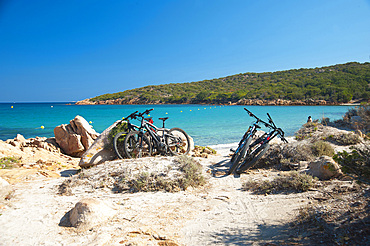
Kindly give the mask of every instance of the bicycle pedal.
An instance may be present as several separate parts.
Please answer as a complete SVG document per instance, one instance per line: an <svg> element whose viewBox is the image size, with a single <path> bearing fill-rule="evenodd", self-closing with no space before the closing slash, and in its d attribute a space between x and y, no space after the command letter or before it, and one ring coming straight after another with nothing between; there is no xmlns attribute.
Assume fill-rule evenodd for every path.
<svg viewBox="0 0 370 246"><path fill-rule="evenodd" d="M237 151L231 148L230 149L231 152L234 152Z"/></svg>

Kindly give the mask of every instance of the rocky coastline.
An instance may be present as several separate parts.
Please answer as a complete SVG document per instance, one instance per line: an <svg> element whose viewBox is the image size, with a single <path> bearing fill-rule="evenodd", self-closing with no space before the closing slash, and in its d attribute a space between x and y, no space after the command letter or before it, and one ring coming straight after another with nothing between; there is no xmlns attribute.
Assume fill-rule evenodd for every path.
<svg viewBox="0 0 370 246"><path fill-rule="evenodd" d="M277 99L273 100L251 99L241 99L235 102L220 103L216 105L241 105L272 106L313 106L336 105L343 105L343 103L339 103L331 101L325 100L310 99L300 100L293 100ZM91 101L90 99L86 99L78 101L74 104L78 105L127 105L150 104L170 104L168 103L163 103L159 101L152 102L150 101L142 100L139 98L135 98L137 99L132 99L128 100L124 99L116 99L97 101ZM358 105L363 101L359 100L353 100L345 104L348 105ZM201 102L197 104L210 104L205 102ZM182 103L185 104L190 104L188 103Z"/></svg>

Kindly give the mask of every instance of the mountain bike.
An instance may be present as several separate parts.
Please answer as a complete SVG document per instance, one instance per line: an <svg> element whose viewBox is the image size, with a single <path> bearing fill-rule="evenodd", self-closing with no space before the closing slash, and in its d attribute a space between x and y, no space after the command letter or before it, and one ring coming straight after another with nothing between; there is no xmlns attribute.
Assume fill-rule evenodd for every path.
<svg viewBox="0 0 370 246"><path fill-rule="evenodd" d="M269 142L277 136L279 136L283 142L288 143L284 136L284 132L281 128L277 128L270 115L267 113L269 123L267 124L266 122L268 128L270 128L269 132L264 134L249 145L246 155L243 162L236 171L237 174L240 174L246 170L254 166L257 161L265 154L269 147Z"/></svg>
<svg viewBox="0 0 370 246"><path fill-rule="evenodd" d="M124 141L124 149L125 153L128 158L138 158L142 157L151 156L153 151L160 154L169 155L185 155L189 153L190 149L190 141L189 137L183 129L177 128L173 128L169 129L165 128L165 122L169 117L162 118L158 118L163 121L163 126L164 127L160 128L156 126L141 115L141 125L139 128L139 130L128 133ZM149 109L141 114L150 114L148 113L154 109Z"/></svg>
<svg viewBox="0 0 370 246"><path fill-rule="evenodd" d="M231 162L231 166L229 170L228 174L232 174L239 166L240 161L244 159L247 151L251 142L257 131L257 129L262 128L258 125L261 123L265 125L267 127L269 127L269 124L265 122L256 116L250 111L245 108L243 109L247 111L249 115L249 116L254 117L256 120L248 129L245 133L240 141L236 150L235 150L230 162Z"/></svg>
<svg viewBox="0 0 370 246"><path fill-rule="evenodd" d="M136 112L130 114L129 116L125 117L116 124L117 128L118 127L123 124L126 124L127 130L120 132L116 134L113 140L113 145L116 153L118 157L122 159L126 157L124 151L124 140L127 134L128 133L132 131L138 130L140 127L131 123L130 120L131 119L137 119L137 118L140 114L139 115L137 110Z"/></svg>

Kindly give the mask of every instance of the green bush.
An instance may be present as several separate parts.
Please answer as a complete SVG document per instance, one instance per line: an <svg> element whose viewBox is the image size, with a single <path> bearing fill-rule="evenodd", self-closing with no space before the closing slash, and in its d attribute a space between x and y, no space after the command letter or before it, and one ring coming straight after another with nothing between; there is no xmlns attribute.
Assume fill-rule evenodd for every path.
<svg viewBox="0 0 370 246"><path fill-rule="evenodd" d="M341 165L341 168L344 173L351 174L355 175L358 178L362 180L370 180L370 147L366 146L368 147L362 148L364 149L358 148L353 149L349 154L347 151L339 152L332 158L340 165Z"/></svg>
<svg viewBox="0 0 370 246"><path fill-rule="evenodd" d="M328 143L324 141L318 141L312 144L312 151L314 155L319 157L324 155L332 157L334 154L334 150L332 146Z"/></svg>
<svg viewBox="0 0 370 246"><path fill-rule="evenodd" d="M128 126L126 121L120 121L116 126L112 128L108 136L109 144L110 142L110 147L113 148L113 141L115 136L120 132L127 132L128 130ZM123 141L125 135L123 135L123 136L119 138L119 141Z"/></svg>
<svg viewBox="0 0 370 246"><path fill-rule="evenodd" d="M11 157L2 157L4 158L0 158L0 169L8 169L12 168L21 161L17 158Z"/></svg>

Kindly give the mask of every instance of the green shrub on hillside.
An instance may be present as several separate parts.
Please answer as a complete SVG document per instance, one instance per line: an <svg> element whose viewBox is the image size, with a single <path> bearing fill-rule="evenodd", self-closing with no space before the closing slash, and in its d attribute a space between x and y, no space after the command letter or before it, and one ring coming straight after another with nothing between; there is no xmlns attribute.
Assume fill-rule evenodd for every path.
<svg viewBox="0 0 370 246"><path fill-rule="evenodd" d="M368 146L363 147L365 148L355 148L349 153L345 151L339 152L335 155L334 155L333 159L339 164L341 165L341 168L344 173L356 175L360 180L366 180L368 183L370 179L370 147Z"/></svg>
<svg viewBox="0 0 370 246"><path fill-rule="evenodd" d="M215 79L189 83L174 83L163 85L144 87L111 94L106 94L92 98L91 101L100 101L116 99L122 99L122 103L127 103L131 100L135 99L137 103L209 103L221 103L236 102L241 99L251 99L272 100L276 99L293 100L303 100L308 99L325 100L335 103L341 103L360 98L365 100L370 98L370 89L368 85L370 82L370 63L360 63L353 62L345 64L341 64L327 67L306 69L295 69L270 73L247 73L234 75Z"/></svg>

